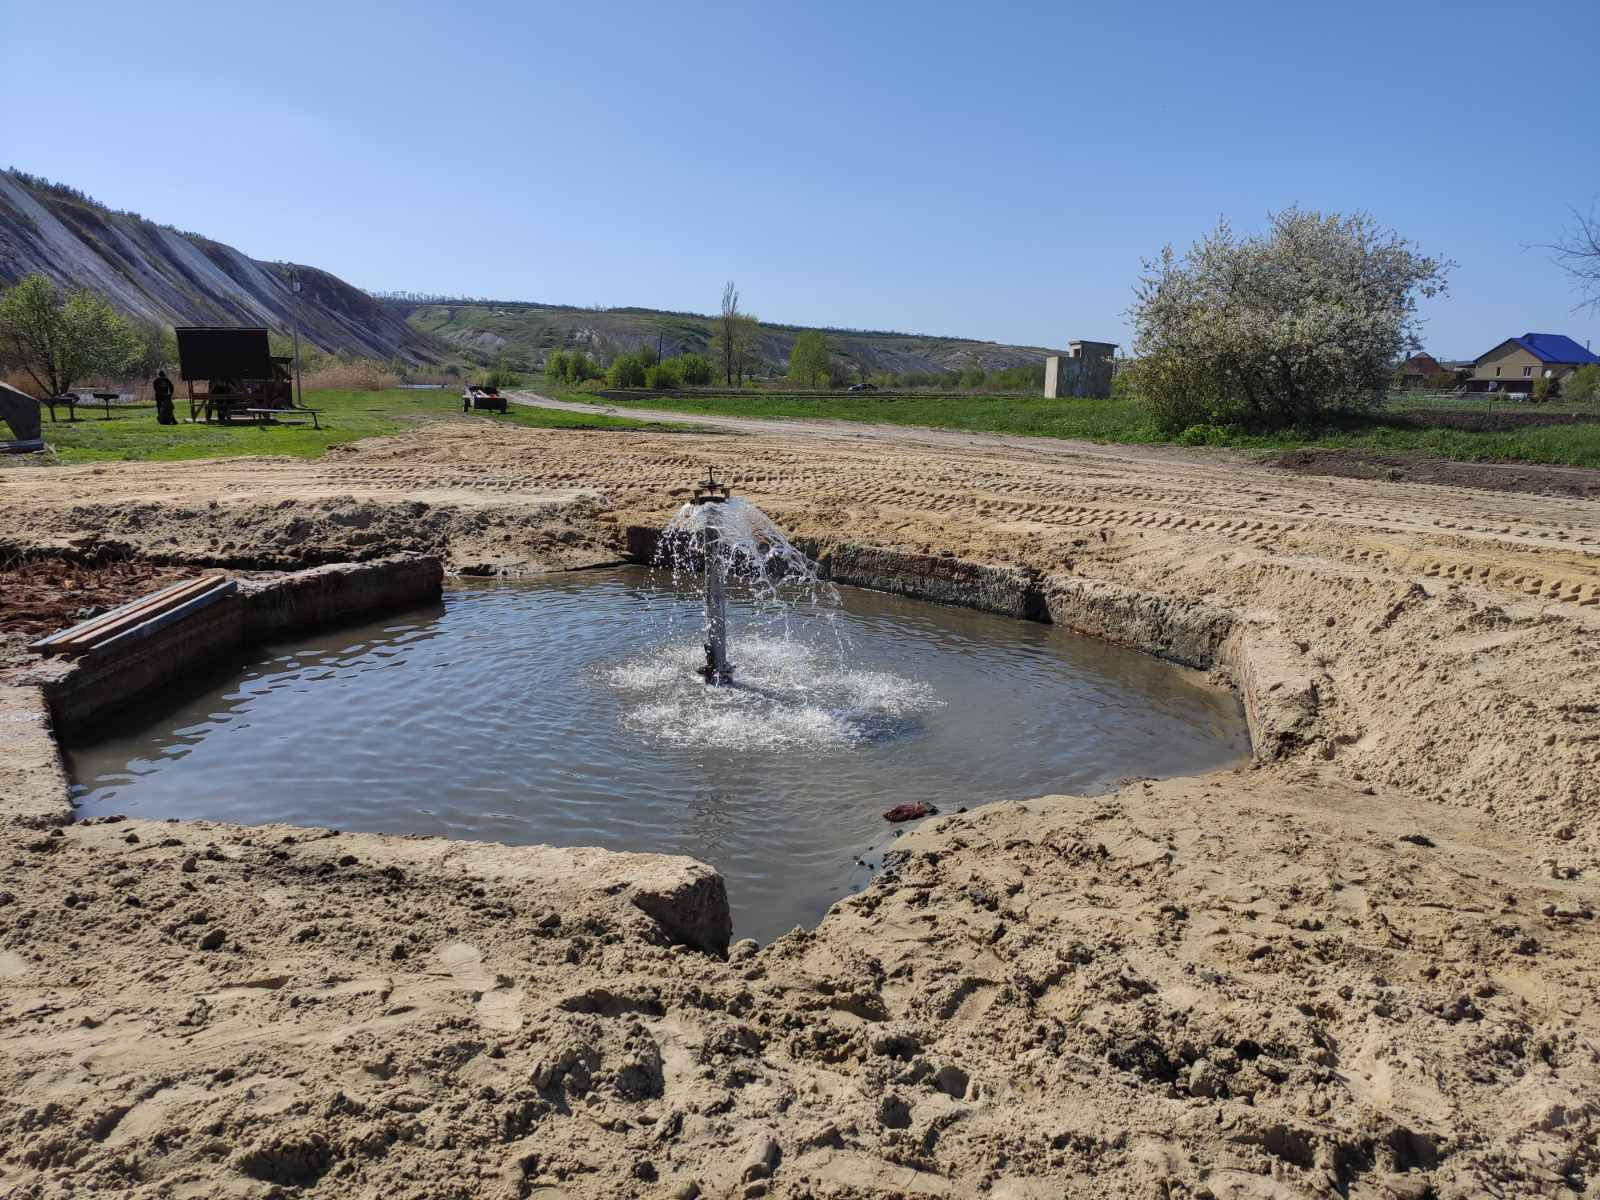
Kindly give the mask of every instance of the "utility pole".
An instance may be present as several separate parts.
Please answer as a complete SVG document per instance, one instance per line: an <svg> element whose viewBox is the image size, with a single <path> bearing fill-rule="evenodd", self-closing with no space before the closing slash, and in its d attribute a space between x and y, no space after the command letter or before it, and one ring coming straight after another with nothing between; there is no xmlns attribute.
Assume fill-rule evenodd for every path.
<svg viewBox="0 0 1600 1200"><path fill-rule="evenodd" d="M291 308L295 382L295 403L297 407L303 407L303 395L301 385L301 363L298 333L299 317L299 298L302 286L298 268L292 264L288 264L288 274L292 296Z"/></svg>

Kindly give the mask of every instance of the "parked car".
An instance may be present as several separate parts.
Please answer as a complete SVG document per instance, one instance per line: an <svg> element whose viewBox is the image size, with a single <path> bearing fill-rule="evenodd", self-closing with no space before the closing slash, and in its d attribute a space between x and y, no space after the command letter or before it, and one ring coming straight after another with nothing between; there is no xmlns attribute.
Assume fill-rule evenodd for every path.
<svg viewBox="0 0 1600 1200"><path fill-rule="evenodd" d="M869 382L863 382L852 386L847 389L849 393L856 393L875 392L879 390L877 386Z"/></svg>

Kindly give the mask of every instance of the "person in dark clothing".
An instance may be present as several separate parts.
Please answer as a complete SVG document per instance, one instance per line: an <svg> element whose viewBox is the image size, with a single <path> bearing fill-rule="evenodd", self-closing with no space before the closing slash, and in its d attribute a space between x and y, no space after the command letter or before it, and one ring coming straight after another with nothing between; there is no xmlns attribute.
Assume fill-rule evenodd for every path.
<svg viewBox="0 0 1600 1200"><path fill-rule="evenodd" d="M156 406L158 423L164 425L175 425L177 421L175 416L173 402L174 386L162 368L152 383Z"/></svg>

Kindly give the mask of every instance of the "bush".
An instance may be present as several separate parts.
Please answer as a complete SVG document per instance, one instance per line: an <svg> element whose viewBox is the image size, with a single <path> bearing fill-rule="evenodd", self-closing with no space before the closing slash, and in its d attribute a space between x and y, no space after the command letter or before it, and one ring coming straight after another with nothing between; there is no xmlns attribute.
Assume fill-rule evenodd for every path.
<svg viewBox="0 0 1600 1200"><path fill-rule="evenodd" d="M1033 365L1004 368L991 372L988 377L988 386L995 391L1041 392L1044 384L1045 365L1042 361Z"/></svg>
<svg viewBox="0 0 1600 1200"><path fill-rule="evenodd" d="M623 354L614 359L606 374L606 381L609 386L615 388L641 388L645 386L646 378L646 368L639 356L631 354Z"/></svg>
<svg viewBox="0 0 1600 1200"><path fill-rule="evenodd" d="M566 379L568 354L563 350L557 350L549 353L545 361L545 372L547 381L552 384L563 383Z"/></svg>
<svg viewBox="0 0 1600 1200"><path fill-rule="evenodd" d="M645 386L651 390L666 391L675 389L681 385L681 377L675 364L670 360L645 369Z"/></svg>
<svg viewBox="0 0 1600 1200"><path fill-rule="evenodd" d="M959 386L965 389L974 390L982 389L986 385L987 379L986 373L982 367L974 365L968 367L961 372L959 378Z"/></svg>
<svg viewBox="0 0 1600 1200"><path fill-rule="evenodd" d="M1409 243L1362 215L1347 217L1292 210L1273 215L1266 236L1238 239L1225 221L1178 259L1169 245L1145 270L1131 314L1140 366L1136 391L1158 427L1169 434L1197 425L1231 425L1269 429L1316 425L1330 414L1369 412L1383 402L1394 362L1417 345L1416 298L1442 294L1449 263L1415 254Z"/></svg>
<svg viewBox="0 0 1600 1200"><path fill-rule="evenodd" d="M1552 376L1542 376L1535 381L1531 391L1531 400L1542 403L1559 399L1562 393L1561 380Z"/></svg>
<svg viewBox="0 0 1600 1200"><path fill-rule="evenodd" d="M696 353L687 353L672 361L676 362L683 384L691 386L702 386L710 383L712 379L712 369L710 363L703 355Z"/></svg>
<svg viewBox="0 0 1600 1200"><path fill-rule="evenodd" d="M495 369L487 372L483 378L483 386L493 388L516 388L521 387L523 382L522 377L514 372L503 369Z"/></svg>
<svg viewBox="0 0 1600 1200"><path fill-rule="evenodd" d="M1229 430L1214 424L1195 424L1185 428L1173 439L1181 446L1198 446L1205 445L1216 446L1226 444L1229 439Z"/></svg>
<svg viewBox="0 0 1600 1200"><path fill-rule="evenodd" d="M1137 364L1129 361L1112 376L1110 395L1112 399L1123 400L1133 399L1137 394Z"/></svg>
<svg viewBox="0 0 1600 1200"><path fill-rule="evenodd" d="M1575 371L1563 381L1562 393L1567 401L1578 404L1600 404L1600 365L1590 364Z"/></svg>
<svg viewBox="0 0 1600 1200"><path fill-rule="evenodd" d="M562 380L568 384L579 384L589 379L597 378L601 374L598 367L586 352L573 350L565 353Z"/></svg>

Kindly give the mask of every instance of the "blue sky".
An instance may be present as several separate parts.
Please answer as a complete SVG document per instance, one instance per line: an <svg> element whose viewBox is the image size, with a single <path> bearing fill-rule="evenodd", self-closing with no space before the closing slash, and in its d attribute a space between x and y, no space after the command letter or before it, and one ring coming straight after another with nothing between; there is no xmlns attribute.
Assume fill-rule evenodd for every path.
<svg viewBox="0 0 1600 1200"><path fill-rule="evenodd" d="M1600 89L1595 86L1593 2L1518 6L1417 3L1144 5L889 3L730 4L536 3L106 4L4 4L8 75L0 159L258 256L314 263L364 287L710 311L726 278L737 279L748 309L769 320L974 336L1058 346L1075 337L1129 341L1125 315L1140 262L1167 242L1185 246L1223 215L1248 230L1284 206L1367 211L1430 251L1458 261L1450 297L1427 306L1427 346L1442 357L1473 356L1512 333L1556 330L1600 345L1600 317L1573 314L1574 291L1538 244L1600 194Z"/></svg>

